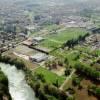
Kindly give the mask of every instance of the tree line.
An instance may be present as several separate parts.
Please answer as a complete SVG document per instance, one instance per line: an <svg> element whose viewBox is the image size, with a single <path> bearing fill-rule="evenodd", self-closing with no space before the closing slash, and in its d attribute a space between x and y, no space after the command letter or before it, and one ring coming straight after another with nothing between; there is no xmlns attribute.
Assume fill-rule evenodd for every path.
<svg viewBox="0 0 100 100"><path fill-rule="evenodd" d="M8 84L8 79L0 69L0 100L5 100L3 98L4 96L7 97L7 100L12 100L11 96L10 96Z"/></svg>
<svg viewBox="0 0 100 100"><path fill-rule="evenodd" d="M66 47L67 45L68 48L72 48L76 45L81 41L85 41L85 39L88 35L89 37L89 33L88 33L83 36L80 35L77 39L73 39L69 40L65 43L63 44L62 48Z"/></svg>
<svg viewBox="0 0 100 100"><path fill-rule="evenodd" d="M81 63L77 63L75 66L76 69L78 73L85 75L94 80L100 81L100 72L93 68L82 64Z"/></svg>
<svg viewBox="0 0 100 100"><path fill-rule="evenodd" d="M35 83L34 88L35 94L37 98L38 96L39 100L69 100L69 98L66 93L67 92L63 91L60 90L56 87L52 85L46 84L41 86L41 84L42 83L39 82ZM73 100L73 99L72 98L72 100Z"/></svg>
<svg viewBox="0 0 100 100"><path fill-rule="evenodd" d="M100 87L98 87L95 85L91 86L89 86L88 89L88 93L91 94L95 95L96 97L100 98Z"/></svg>
<svg viewBox="0 0 100 100"><path fill-rule="evenodd" d="M12 58L9 56L4 56L0 55L0 62L2 62L6 64L14 65L18 68L16 69L25 69L25 65L23 61L16 58Z"/></svg>

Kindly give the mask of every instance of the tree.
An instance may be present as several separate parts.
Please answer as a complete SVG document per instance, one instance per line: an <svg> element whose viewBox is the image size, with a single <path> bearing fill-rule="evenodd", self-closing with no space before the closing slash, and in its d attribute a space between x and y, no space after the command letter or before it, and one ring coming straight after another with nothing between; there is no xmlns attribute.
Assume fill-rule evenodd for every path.
<svg viewBox="0 0 100 100"><path fill-rule="evenodd" d="M57 68L57 63L54 61L52 61L52 68L58 69Z"/></svg>
<svg viewBox="0 0 100 100"><path fill-rule="evenodd" d="M37 79L42 80L40 81L45 82L45 79L43 74L36 74Z"/></svg>
<svg viewBox="0 0 100 100"><path fill-rule="evenodd" d="M59 66L63 66L64 64L62 60L58 60L58 64Z"/></svg>
<svg viewBox="0 0 100 100"><path fill-rule="evenodd" d="M80 84L81 80L77 77L74 77L72 81L73 85L76 86L80 86Z"/></svg>
<svg viewBox="0 0 100 100"><path fill-rule="evenodd" d="M93 86L89 86L88 89L88 93L91 94L92 94L98 97L99 99L100 97L100 87L99 87L95 85L91 85Z"/></svg>
<svg viewBox="0 0 100 100"><path fill-rule="evenodd" d="M45 94L43 89L41 88L40 87L38 91L39 93L39 100L47 100L49 99L45 96L47 95Z"/></svg>
<svg viewBox="0 0 100 100"><path fill-rule="evenodd" d="M59 100L66 100L67 96L65 92L63 91L59 91L59 95L58 93L59 96Z"/></svg>
<svg viewBox="0 0 100 100"><path fill-rule="evenodd" d="M84 74L92 79L94 79L99 80L100 78L100 72L95 69L88 66L84 65L80 63L77 63L75 66L76 70L77 68L77 72L80 72L78 73Z"/></svg>
<svg viewBox="0 0 100 100"><path fill-rule="evenodd" d="M69 66L69 63L68 58L65 58L64 63Z"/></svg>
<svg viewBox="0 0 100 100"><path fill-rule="evenodd" d="M59 87L59 82L57 78L55 83L53 83L54 86Z"/></svg>
<svg viewBox="0 0 100 100"><path fill-rule="evenodd" d="M66 76L70 75L71 69L70 68L66 68L65 73Z"/></svg>
<svg viewBox="0 0 100 100"><path fill-rule="evenodd" d="M36 82L34 86L35 96L38 97L39 95L40 82Z"/></svg>

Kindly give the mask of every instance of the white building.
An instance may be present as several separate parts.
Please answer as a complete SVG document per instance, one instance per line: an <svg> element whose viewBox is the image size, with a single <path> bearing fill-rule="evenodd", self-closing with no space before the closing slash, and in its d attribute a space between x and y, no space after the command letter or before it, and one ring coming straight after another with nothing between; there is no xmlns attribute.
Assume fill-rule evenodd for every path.
<svg viewBox="0 0 100 100"><path fill-rule="evenodd" d="M34 62L38 62L38 63L46 60L47 58L48 60L48 56L46 54L40 53L35 54L37 55L30 56L30 60Z"/></svg>
<svg viewBox="0 0 100 100"><path fill-rule="evenodd" d="M44 38L40 37L34 37L33 39L33 43L35 41L36 42L40 42L44 40Z"/></svg>

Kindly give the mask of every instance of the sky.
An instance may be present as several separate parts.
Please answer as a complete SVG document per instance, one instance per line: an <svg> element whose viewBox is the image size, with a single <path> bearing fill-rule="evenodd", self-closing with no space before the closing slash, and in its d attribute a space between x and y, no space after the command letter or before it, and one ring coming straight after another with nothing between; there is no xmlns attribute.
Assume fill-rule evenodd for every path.
<svg viewBox="0 0 100 100"><path fill-rule="evenodd" d="M47 5L52 4L69 4L74 3L72 4L77 3L87 3L92 4L90 3L95 4L95 3L99 4L100 2L100 0L4 0L0 0L0 2L3 2L8 1L6 2L10 3L10 1L16 2L17 1L17 2L21 1L25 1L26 3L30 1L33 3L44 4L49 4Z"/></svg>

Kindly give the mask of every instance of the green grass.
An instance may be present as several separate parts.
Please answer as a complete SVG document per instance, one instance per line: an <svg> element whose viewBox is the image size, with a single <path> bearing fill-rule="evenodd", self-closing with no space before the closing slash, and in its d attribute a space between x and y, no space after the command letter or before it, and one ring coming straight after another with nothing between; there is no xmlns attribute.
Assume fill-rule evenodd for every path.
<svg viewBox="0 0 100 100"><path fill-rule="evenodd" d="M48 48L52 50L53 49L61 46L62 44L59 42L49 40L51 39L48 39L44 40L44 41L40 43L40 47L41 46Z"/></svg>
<svg viewBox="0 0 100 100"><path fill-rule="evenodd" d="M67 58L69 62L70 65L74 66L77 62L82 56L78 50L62 50L58 49L50 53L52 55L60 59L65 60ZM79 59L78 57L79 55Z"/></svg>
<svg viewBox="0 0 100 100"><path fill-rule="evenodd" d="M45 36L46 40L40 43L40 46L43 46L49 48L55 48L61 46L61 45L69 40L73 39L77 39L80 35L82 36L86 34L87 32L84 30L80 28L69 28L61 32L54 34L50 34Z"/></svg>
<svg viewBox="0 0 100 100"><path fill-rule="evenodd" d="M91 48L86 46L76 46L75 49L79 51L85 52L86 53L90 53L91 52Z"/></svg>
<svg viewBox="0 0 100 100"><path fill-rule="evenodd" d="M60 29L62 27L60 25L52 24L50 25L46 25L45 28L46 29L49 31L53 31L54 30Z"/></svg>
<svg viewBox="0 0 100 100"><path fill-rule="evenodd" d="M86 33L86 31L82 29L78 28L69 28L59 33L50 35L49 34L48 39L52 39L60 42L64 42L63 43L71 39L75 39L79 37L81 35L85 35Z"/></svg>
<svg viewBox="0 0 100 100"><path fill-rule="evenodd" d="M52 84L56 82L57 79L60 86L64 81L66 78L63 76L59 76L54 73L53 73L48 70L41 67L40 67L36 69L35 72L37 74L42 74L44 77L47 83L48 83Z"/></svg>

